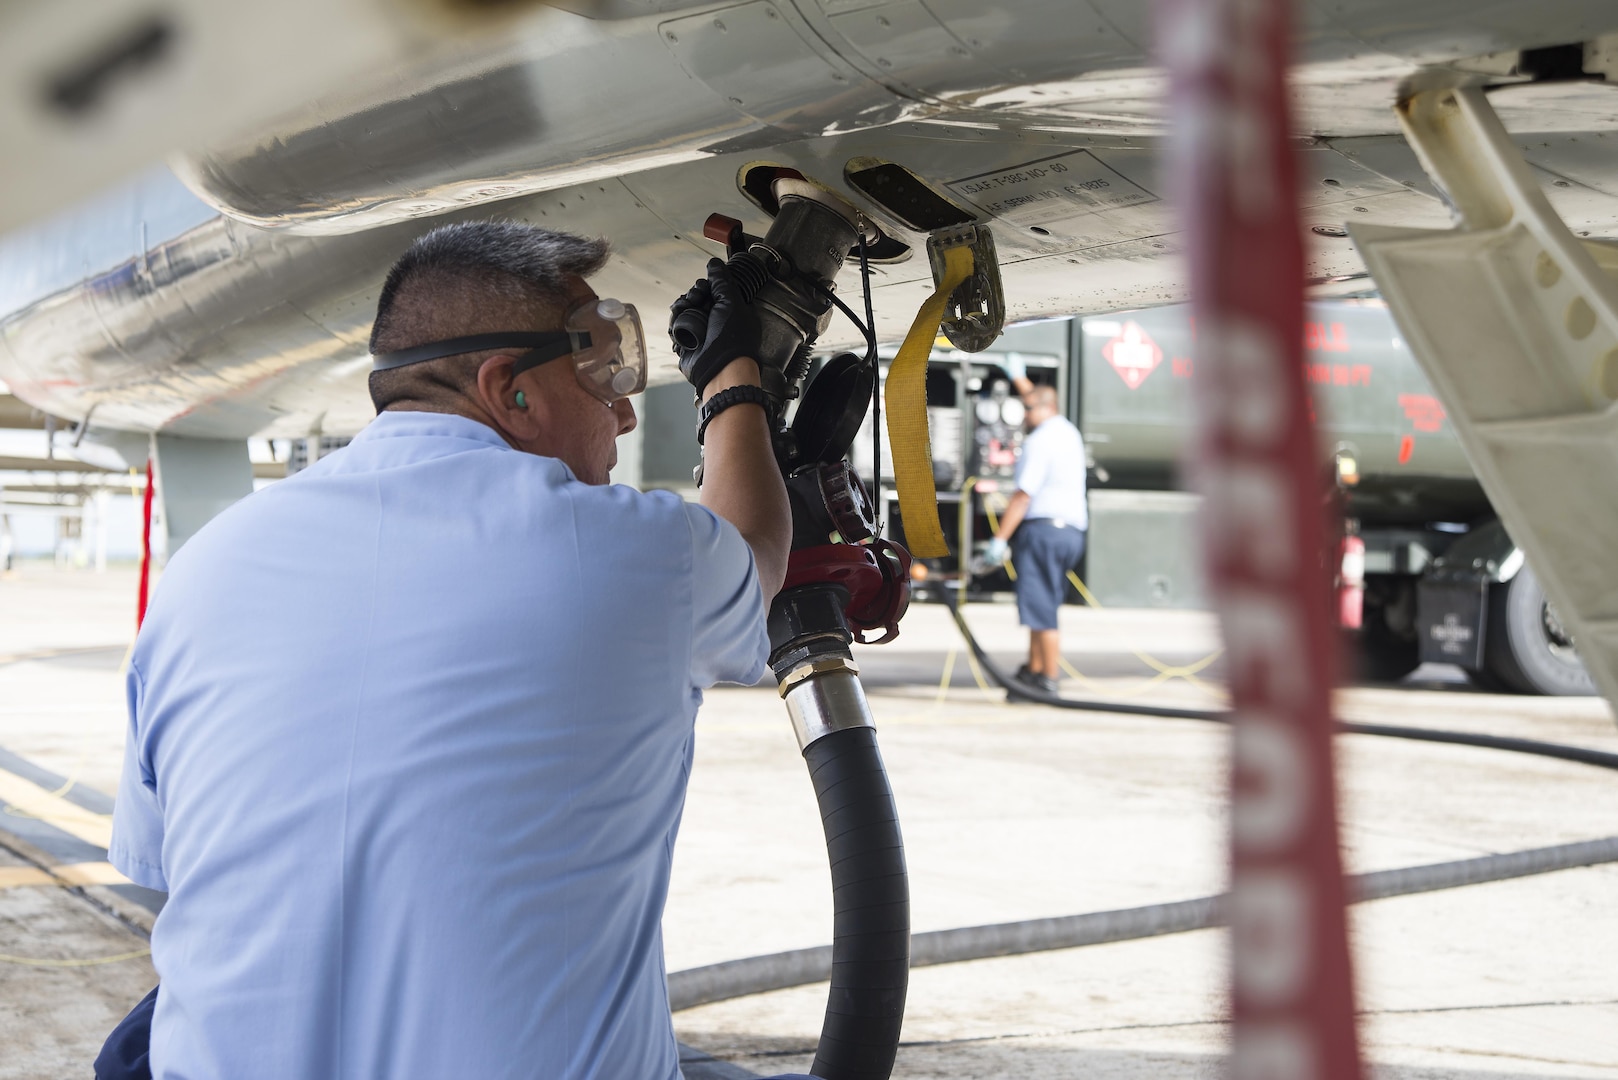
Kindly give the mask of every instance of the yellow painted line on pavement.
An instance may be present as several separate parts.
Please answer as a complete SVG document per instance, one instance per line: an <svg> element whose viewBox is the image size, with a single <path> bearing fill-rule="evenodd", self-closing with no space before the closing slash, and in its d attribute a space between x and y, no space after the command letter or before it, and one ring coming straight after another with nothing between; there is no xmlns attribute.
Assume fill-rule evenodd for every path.
<svg viewBox="0 0 1618 1080"><path fill-rule="evenodd" d="M0 799L10 805L5 809L13 815L38 819L102 849L109 848L113 816L93 813L14 774L0 770Z"/></svg>
<svg viewBox="0 0 1618 1080"><path fill-rule="evenodd" d="M110 885L129 884L130 880L106 861L59 865L51 868L50 873L61 882L70 885Z"/></svg>
<svg viewBox="0 0 1618 1080"><path fill-rule="evenodd" d="M84 863L58 865L47 870L34 867L0 867L0 891L20 887L57 885L68 886L129 884L129 880L108 862L88 862Z"/></svg>
<svg viewBox="0 0 1618 1080"><path fill-rule="evenodd" d="M26 886L53 885L57 880L44 871L34 867L0 867L0 890Z"/></svg>

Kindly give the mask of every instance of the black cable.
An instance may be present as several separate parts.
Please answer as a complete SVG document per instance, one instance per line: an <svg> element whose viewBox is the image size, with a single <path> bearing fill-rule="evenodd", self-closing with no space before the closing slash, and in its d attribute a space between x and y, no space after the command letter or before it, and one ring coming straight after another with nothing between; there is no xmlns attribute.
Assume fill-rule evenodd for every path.
<svg viewBox="0 0 1618 1080"><path fill-rule="evenodd" d="M1163 707L1089 699L1076 699L1043 692L1009 677L989 658L966 623L953 592L946 587L944 596L958 629L981 666L1011 697L1061 708L1230 724L1231 714L1226 710ZM1580 747L1534 740L1445 730L1339 721L1337 732L1494 749L1545 757L1618 770L1618 754Z"/></svg>
<svg viewBox="0 0 1618 1080"><path fill-rule="evenodd" d="M826 287L817 283L816 288L847 317L866 340L868 347L867 357L874 351L874 336L871 331L866 325L845 303Z"/></svg>
<svg viewBox="0 0 1618 1080"><path fill-rule="evenodd" d="M872 398L873 458L873 484L880 490L881 478L881 380L878 368L877 341L874 331L873 299L865 241L861 233L858 247L866 316L864 322L831 290L819 282L810 281L811 285L852 323L867 343L865 361L877 376L873 381ZM878 499L876 533L881 534L881 507Z"/></svg>
<svg viewBox="0 0 1618 1080"><path fill-rule="evenodd" d="M873 467L873 486L879 493L881 486L881 405L882 389L874 328L874 314L872 288L865 239L862 229L858 237L858 246L866 322L865 333L867 344L866 362L873 372L872 407L872 419L873 441L872 451ZM879 536L882 531L882 505L879 497L876 501L876 532Z"/></svg>

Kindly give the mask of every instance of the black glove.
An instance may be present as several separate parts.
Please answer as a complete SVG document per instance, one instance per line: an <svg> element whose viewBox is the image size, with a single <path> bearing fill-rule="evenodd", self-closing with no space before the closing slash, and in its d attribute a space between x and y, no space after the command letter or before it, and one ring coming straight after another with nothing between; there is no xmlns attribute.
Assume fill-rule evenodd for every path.
<svg viewBox="0 0 1618 1080"><path fill-rule="evenodd" d="M680 361L680 370L700 394L709 381L734 359L741 357L757 358L762 342L762 326L757 310L742 297L731 272L720 259L709 260L706 279L700 280L671 306L670 336Z"/></svg>

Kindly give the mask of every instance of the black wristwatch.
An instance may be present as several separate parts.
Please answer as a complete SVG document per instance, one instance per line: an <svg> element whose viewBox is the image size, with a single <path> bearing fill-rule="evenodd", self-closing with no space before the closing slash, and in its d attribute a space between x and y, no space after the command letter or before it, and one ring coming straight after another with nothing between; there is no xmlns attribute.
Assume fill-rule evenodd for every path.
<svg viewBox="0 0 1618 1080"><path fill-rule="evenodd" d="M753 385L737 385L718 391L700 407L697 437L699 445L703 445L707 428L714 418L727 409L738 404L752 403L760 405L768 415L771 403L769 395L760 387Z"/></svg>

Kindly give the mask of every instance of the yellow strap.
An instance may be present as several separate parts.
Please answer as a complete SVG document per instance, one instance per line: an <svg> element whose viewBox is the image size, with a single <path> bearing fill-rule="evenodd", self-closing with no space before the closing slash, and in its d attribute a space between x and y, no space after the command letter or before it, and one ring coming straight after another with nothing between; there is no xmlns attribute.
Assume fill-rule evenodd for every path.
<svg viewBox="0 0 1618 1080"><path fill-rule="evenodd" d="M939 520L926 408L926 367L949 298L956 288L974 272L972 248L963 246L946 250L943 280L921 307L889 371L884 397L894 472L906 545L912 555L924 558L944 557L949 553Z"/></svg>

